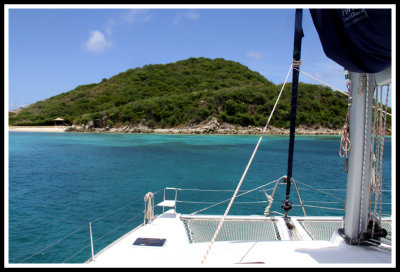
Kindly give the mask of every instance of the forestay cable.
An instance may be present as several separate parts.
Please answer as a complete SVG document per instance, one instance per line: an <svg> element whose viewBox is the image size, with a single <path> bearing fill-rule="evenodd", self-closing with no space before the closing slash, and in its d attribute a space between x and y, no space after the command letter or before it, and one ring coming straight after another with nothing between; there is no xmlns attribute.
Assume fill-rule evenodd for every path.
<svg viewBox="0 0 400 272"><path fill-rule="evenodd" d="M256 153L261 142L265 132L268 126L274 112L285 86L288 79L290 73L293 67L293 63L290 67L283 85L273 108L267 122L262 131L260 137L251 157L247 165L238 185L235 191L225 212L211 241L209 246L206 251L201 262L203 264L205 261L210 251L212 246L216 239L220 231L228 213L239 190L247 173L250 166Z"/></svg>

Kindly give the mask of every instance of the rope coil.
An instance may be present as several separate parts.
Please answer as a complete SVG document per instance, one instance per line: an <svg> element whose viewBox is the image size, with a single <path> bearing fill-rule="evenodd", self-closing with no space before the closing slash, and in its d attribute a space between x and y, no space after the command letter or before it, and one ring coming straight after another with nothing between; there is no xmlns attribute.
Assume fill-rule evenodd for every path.
<svg viewBox="0 0 400 272"><path fill-rule="evenodd" d="M273 203L274 198L273 197L272 195L268 195L264 190L264 192L267 198L268 202L269 203L264 212L265 217L266 216L269 216L270 212L270 209Z"/></svg>
<svg viewBox="0 0 400 272"><path fill-rule="evenodd" d="M145 203L144 219L144 223L146 223L146 219L148 221L152 221L154 218L154 208L153 210L154 202L154 197L153 193L149 192L145 195L144 199Z"/></svg>
<svg viewBox="0 0 400 272"><path fill-rule="evenodd" d="M299 69L299 68L302 64L302 60L296 60L294 58L292 64L294 69Z"/></svg>
<svg viewBox="0 0 400 272"><path fill-rule="evenodd" d="M346 120L341 133L340 147L339 152L339 156L347 158L348 156L348 152L350 151L351 147L351 143L349 135L349 111L348 111L346 116Z"/></svg>
<svg viewBox="0 0 400 272"><path fill-rule="evenodd" d="M349 133L350 135L349 115L350 109L352 102L352 98L350 94L350 90L351 84L350 74L348 70L344 71L346 82L346 83L348 90L348 109L347 111L345 123L342 130L341 134L341 138L339 152L339 156L347 158L348 156L348 152L350 151L351 147L351 143Z"/></svg>

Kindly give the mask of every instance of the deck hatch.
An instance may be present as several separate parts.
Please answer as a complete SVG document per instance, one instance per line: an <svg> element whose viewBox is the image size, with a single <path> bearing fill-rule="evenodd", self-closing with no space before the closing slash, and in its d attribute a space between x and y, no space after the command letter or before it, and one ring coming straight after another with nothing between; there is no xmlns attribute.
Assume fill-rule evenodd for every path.
<svg viewBox="0 0 400 272"><path fill-rule="evenodd" d="M157 247L161 247L165 244L166 240L167 239L161 238L144 238L140 237L136 239L133 244L135 246L148 246Z"/></svg>

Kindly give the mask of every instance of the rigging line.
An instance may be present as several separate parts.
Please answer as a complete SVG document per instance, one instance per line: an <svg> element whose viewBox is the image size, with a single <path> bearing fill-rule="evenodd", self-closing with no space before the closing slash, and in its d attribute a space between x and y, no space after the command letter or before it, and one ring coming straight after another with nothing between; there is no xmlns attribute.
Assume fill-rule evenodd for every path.
<svg viewBox="0 0 400 272"><path fill-rule="evenodd" d="M307 203L322 203L327 204L325 203L332 204L339 204L343 202L324 201L317 201L319 200L313 201L314 200L306 201L305 200L302 202Z"/></svg>
<svg viewBox="0 0 400 272"><path fill-rule="evenodd" d="M326 191L346 191L346 189L328 189L322 188L319 190ZM307 189L299 188L300 191L307 191L310 189ZM387 191L389 191L388 189Z"/></svg>
<svg viewBox="0 0 400 272"><path fill-rule="evenodd" d="M271 182L260 186L251 190L245 192L241 194L236 196L237 198L254 191L266 186L267 186L275 182L279 182L283 177L282 177L277 180L275 180ZM231 200L231 197L213 205L207 207L195 212L194 212L189 215L194 215L198 213L208 209L216 206L226 202L230 200Z"/></svg>
<svg viewBox="0 0 400 272"><path fill-rule="evenodd" d="M300 70L296 67L294 67L292 68L311 78L331 88L341 93L346 95L346 96L350 95L348 93L336 88L336 87L333 86L313 76L305 72ZM392 116L392 114L388 112L383 111L387 114L391 116ZM375 108L375 106L372 107Z"/></svg>
<svg viewBox="0 0 400 272"><path fill-rule="evenodd" d="M91 245L88 245L84 247L80 250L74 254L63 261L62 263L65 263L77 255L85 249L89 247Z"/></svg>
<svg viewBox="0 0 400 272"><path fill-rule="evenodd" d="M127 224L138 217L141 214L139 214L135 216L118 226L110 231L104 234L100 237L93 241L93 243L97 242L98 241L111 233L115 231L123 226Z"/></svg>
<svg viewBox="0 0 400 272"><path fill-rule="evenodd" d="M109 232L108 232L100 237L98 238L94 241L92 242L96 242L98 241L104 237L115 231L121 227L127 224L140 215L142 214L137 214L137 215L133 217L127 221L118 226ZM89 247L91 245L87 245L77 252L63 261L63 263L65 263L81 252L85 249Z"/></svg>
<svg viewBox="0 0 400 272"><path fill-rule="evenodd" d="M293 179L292 179L296 189L299 199L299 200L301 204L302 209L305 217L306 216L307 216L304 206L304 203L300 195L299 189L295 180Z"/></svg>
<svg viewBox="0 0 400 272"><path fill-rule="evenodd" d="M392 114L386 111L385 112L382 108L378 110L390 116L392 116ZM371 107L375 109L375 106L374 105ZM386 106L386 108L387 108L387 107Z"/></svg>
<svg viewBox="0 0 400 272"><path fill-rule="evenodd" d="M304 207L309 207L316 208L325 209L336 210L343 211L344 209L337 208L327 207L318 206L310 205L304 205ZM300 207L303 205L294 205L292 206Z"/></svg>
<svg viewBox="0 0 400 272"><path fill-rule="evenodd" d="M207 257L210 251L212 246L216 239L220 231L228 213L232 205L234 200L236 197L237 192L243 181L245 175L249 167L257 149L262 137L260 137L260 139L246 168L245 172L242 177L241 181L240 181L236 191L235 192L233 196L230 200L230 202L222 218L214 235L205 254L204 254L203 258L201 262L203 264ZM283 177L282 177L277 180L273 181L268 184L263 185L256 188L240 195L239 196L249 193L258 189L264 186L266 186L274 182L279 182ZM222 201L225 202L230 199L226 199L228 200ZM222 202L217 204L217 205L222 203Z"/></svg>
<svg viewBox="0 0 400 272"><path fill-rule="evenodd" d="M103 219L123 209L127 207L132 205L133 204L138 203L136 202L132 203L126 205L107 214L99 218L94 219L90 222L94 223ZM158 191L154 193L153 192L153 196L154 196L163 190L160 190Z"/></svg>
<svg viewBox="0 0 400 272"><path fill-rule="evenodd" d="M24 262L25 261L42 252L52 246L63 240L68 237L84 228L85 227L87 226L85 225L76 230L68 234L62 238L50 244L44 248L35 253L19 262L20 263Z"/></svg>
<svg viewBox="0 0 400 272"><path fill-rule="evenodd" d="M340 201L345 203L345 200L344 200L340 198L327 193L320 189L315 188L311 186L297 180L295 181L305 186L320 192L327 195L337 199L340 200Z"/></svg>
<svg viewBox="0 0 400 272"><path fill-rule="evenodd" d="M269 203L266 208L264 212L265 217L270 215L270 208L271 208L273 203L276 190L280 180L280 178L276 183L273 190L272 195L268 195L265 190L264 193L267 198ZM281 179L285 178L286 177L282 177Z"/></svg>
<svg viewBox="0 0 400 272"><path fill-rule="evenodd" d="M378 125L378 111L380 110L378 100L379 93L379 89L381 90L380 94L382 95L382 87L376 86L375 89L375 103L377 110L374 111L373 119L373 123L371 145L371 152L370 167L371 171L370 184L370 211L374 210L373 211L373 215L376 216L376 212L379 195L378 196L377 189L381 186L378 185L379 181L379 172L377 166L379 160L379 156L377 151L378 149L378 145L377 140L379 136L381 131L377 132L377 129L381 127ZM374 233L376 223L374 219L373 221L372 229L371 233ZM375 196L374 205L371 200L373 194ZM379 125L380 125L381 118L379 118ZM375 156L378 155L378 158Z"/></svg>
<svg viewBox="0 0 400 272"><path fill-rule="evenodd" d="M291 70L292 70L293 64L293 62L290 67L284 83L277 99L274 106L269 118L268 119L267 123L263 129L260 137L251 157L248 163L239 183L235 191L220 223L217 229L203 258L201 262L203 264L206 259L211 248L216 239L217 235L218 235L221 228L229 211L238 192L241 186L249 168L257 151L260 144L264 135L266 129L269 124L269 123L274 112L277 104L285 86Z"/></svg>
<svg viewBox="0 0 400 272"><path fill-rule="evenodd" d="M220 190L214 189L216 190L212 189L181 189L177 188L177 190L184 191L195 191L210 192L234 192L234 190ZM246 191L244 190L238 190L241 191Z"/></svg>
<svg viewBox="0 0 400 272"><path fill-rule="evenodd" d="M364 80L364 85L361 86L364 88L359 88L359 90L364 91L365 89L365 104L364 124L364 138L362 143L363 145L362 169L361 181L360 204L359 227L359 242L361 241L362 235L361 235L365 230L366 226L363 226L363 214L364 194L366 175L366 167L365 163L368 155L367 152L367 144L368 126L368 122L369 114L368 110L369 102L370 75L366 74L361 74L360 76L361 80ZM373 90L372 93L373 96Z"/></svg>
<svg viewBox="0 0 400 272"><path fill-rule="evenodd" d="M300 72L309 77L310 77L315 80L329 87L334 89L335 90L348 96L348 93L345 92L341 90L336 88L333 86L325 82L324 82L321 80L303 71L301 71L295 67L293 68Z"/></svg>
<svg viewBox="0 0 400 272"><path fill-rule="evenodd" d="M383 187L382 180L382 170L383 164L382 166L383 160L383 154L384 140L386 128L386 114L384 114L383 119L383 128L381 129L381 133L380 138L381 136L380 148L381 146L380 155L380 163L379 170L380 170L379 174L380 186L380 190L379 194L380 200L379 219L381 219L382 207L382 185ZM387 87L386 98L386 111L387 109L388 100L389 94L389 86ZM382 94L382 88L381 90L381 96ZM383 104L382 106L382 111L383 109Z"/></svg>
<svg viewBox="0 0 400 272"><path fill-rule="evenodd" d="M290 67L286 77L285 80L284 84L283 84L280 92L275 103L270 115L264 128L262 132L262 136L263 135L267 127L268 126L273 114L275 110L282 93L289 76L291 71L293 67L293 62Z"/></svg>
<svg viewBox="0 0 400 272"><path fill-rule="evenodd" d="M214 202L204 202L188 201L175 201L178 203L196 204L217 204ZM254 201L252 202L237 202L234 204L246 204L255 203L253 204L260 203L267 203L267 201Z"/></svg>

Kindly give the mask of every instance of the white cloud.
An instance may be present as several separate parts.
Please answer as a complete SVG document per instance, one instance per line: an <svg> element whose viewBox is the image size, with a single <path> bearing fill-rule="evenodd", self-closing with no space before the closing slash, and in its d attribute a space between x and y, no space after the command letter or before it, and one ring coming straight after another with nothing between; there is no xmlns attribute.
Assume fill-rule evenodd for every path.
<svg viewBox="0 0 400 272"><path fill-rule="evenodd" d="M254 59L263 59L264 57L265 56L261 53L256 51L249 50L251 51L249 51L246 53L246 57Z"/></svg>
<svg viewBox="0 0 400 272"><path fill-rule="evenodd" d="M187 10L189 11L182 12L178 12L173 20L174 25L175 24L179 24L183 19L188 19L194 21L200 18L200 14L199 13L194 11L195 10Z"/></svg>
<svg viewBox="0 0 400 272"><path fill-rule="evenodd" d="M111 42L107 41L103 33L97 30L90 32L90 36L88 40L83 44L83 49L86 51L97 54L102 52L107 48L111 46Z"/></svg>
<svg viewBox="0 0 400 272"><path fill-rule="evenodd" d="M116 23L115 19L112 18L108 20L105 27L105 32L109 35L111 35L113 30L113 27L117 25L117 21Z"/></svg>
<svg viewBox="0 0 400 272"><path fill-rule="evenodd" d="M147 22L151 19L151 15L148 10L142 9L130 9L124 11L117 16L110 18L103 24L104 30L103 32L107 35L107 38L101 31L97 30L90 32L90 36L86 42L81 46L85 51L93 53L98 54L104 51L104 50L112 45L111 41L109 39L112 34L115 27L120 27L126 25L131 25L139 23Z"/></svg>
<svg viewBox="0 0 400 272"><path fill-rule="evenodd" d="M125 23L132 24L136 22L146 22L150 20L151 16L148 12L147 10L139 9L130 9L130 10L123 12L120 16L121 20Z"/></svg>
<svg viewBox="0 0 400 272"><path fill-rule="evenodd" d="M108 20L105 24L105 28L104 26L105 32L109 35L111 35L113 31L114 27L116 27L126 25L132 25L135 23L140 23L149 21L151 18L151 14L149 14L147 10L131 9L118 14L120 15L109 19Z"/></svg>
<svg viewBox="0 0 400 272"><path fill-rule="evenodd" d="M201 16L198 13L192 10L189 11L184 13L183 16L188 19L192 20L196 20Z"/></svg>

